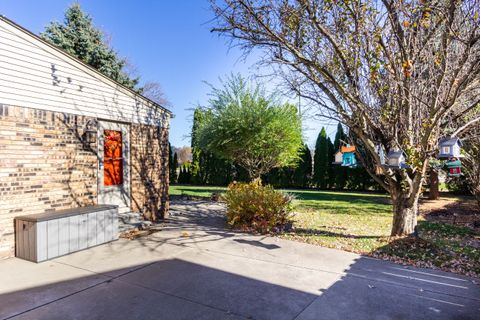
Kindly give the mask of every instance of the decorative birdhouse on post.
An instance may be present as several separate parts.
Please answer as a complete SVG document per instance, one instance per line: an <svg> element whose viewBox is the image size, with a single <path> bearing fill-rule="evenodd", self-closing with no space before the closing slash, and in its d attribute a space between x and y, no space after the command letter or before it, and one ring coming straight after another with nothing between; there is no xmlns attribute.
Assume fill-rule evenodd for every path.
<svg viewBox="0 0 480 320"><path fill-rule="evenodd" d="M448 174L448 176L457 177L462 175L461 168L462 166L461 161L455 158L454 159L447 161L445 165L449 171Z"/></svg>
<svg viewBox="0 0 480 320"><path fill-rule="evenodd" d="M460 139L456 137L452 138L448 137L446 138L440 139L439 144L439 153L438 158L442 159L459 158L461 157L461 149L462 143Z"/></svg>
<svg viewBox="0 0 480 320"><path fill-rule="evenodd" d="M356 167L357 165L355 154L356 147L354 146L350 146L348 143L346 146L342 146L340 151L342 154L342 166L352 167Z"/></svg>
<svg viewBox="0 0 480 320"><path fill-rule="evenodd" d="M333 164L340 165L343 163L343 155L341 151L339 151L335 154L335 158Z"/></svg>
<svg viewBox="0 0 480 320"><path fill-rule="evenodd" d="M406 163L406 156L404 152L400 150L390 150L387 155L386 164L387 167L395 169L405 169L409 167Z"/></svg>

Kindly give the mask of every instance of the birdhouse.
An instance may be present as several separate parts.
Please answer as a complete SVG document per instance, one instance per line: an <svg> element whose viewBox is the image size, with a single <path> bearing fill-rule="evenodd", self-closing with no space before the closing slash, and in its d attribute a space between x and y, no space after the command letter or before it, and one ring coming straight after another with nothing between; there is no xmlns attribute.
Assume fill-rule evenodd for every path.
<svg viewBox="0 0 480 320"><path fill-rule="evenodd" d="M386 158L385 155L384 149L381 145L377 145L376 144L375 149L379 157L380 161L380 165L385 165Z"/></svg>
<svg viewBox="0 0 480 320"><path fill-rule="evenodd" d="M335 158L333 164L342 164L343 162L343 156L341 151L339 151L335 154Z"/></svg>
<svg viewBox="0 0 480 320"><path fill-rule="evenodd" d="M348 143L346 146L342 146L340 152L341 150L342 156L342 166L355 167L357 164L355 153L356 147L354 146L350 146Z"/></svg>
<svg viewBox="0 0 480 320"><path fill-rule="evenodd" d="M456 137L450 138L449 136L448 138L444 138L439 141L439 153L438 158L442 158L446 159L453 158L457 158L461 157L461 149L462 143L460 139Z"/></svg>
<svg viewBox="0 0 480 320"><path fill-rule="evenodd" d="M447 169L449 170L448 175L449 176L457 177L462 175L461 169L462 165L460 160L456 159L455 160L447 161L446 164Z"/></svg>
<svg viewBox="0 0 480 320"><path fill-rule="evenodd" d="M406 163L406 156L404 152L400 150L390 150L387 155L386 160L386 166L391 168L398 169L404 169L409 167Z"/></svg>

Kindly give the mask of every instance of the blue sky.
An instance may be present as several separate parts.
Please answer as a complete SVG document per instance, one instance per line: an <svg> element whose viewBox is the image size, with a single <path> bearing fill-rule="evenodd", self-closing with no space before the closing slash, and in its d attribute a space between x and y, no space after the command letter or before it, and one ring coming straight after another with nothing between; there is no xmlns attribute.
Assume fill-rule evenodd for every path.
<svg viewBox="0 0 480 320"><path fill-rule="evenodd" d="M226 39L210 32L212 15L207 0L157 1L108 1L80 0L81 7L91 15L96 26L106 32L114 49L136 67L137 72L143 82L150 81L159 82L172 105L171 110L176 114L171 123L170 140L173 145L178 147L190 144L189 134L191 126L192 110L198 104L205 105L208 99L209 88L204 81L217 85L218 79L233 72L249 76L256 74L255 57L251 56L245 62L236 48L230 49ZM39 34L51 20L63 21L64 11L74 1L54 0L1 0L0 5L0 13L33 32ZM304 123L304 137L309 146L313 146L321 125L318 121L313 121L311 115L306 115ZM327 127L328 134L333 137L336 124Z"/></svg>

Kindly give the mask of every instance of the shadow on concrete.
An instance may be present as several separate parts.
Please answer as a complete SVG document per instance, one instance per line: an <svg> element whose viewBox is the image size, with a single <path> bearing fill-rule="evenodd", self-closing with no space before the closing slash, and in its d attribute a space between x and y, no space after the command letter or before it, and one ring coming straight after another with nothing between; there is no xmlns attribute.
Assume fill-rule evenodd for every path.
<svg viewBox="0 0 480 320"><path fill-rule="evenodd" d="M269 250L278 249L280 248L280 246L273 244L266 244L260 241L253 240L237 239L232 240L238 243L250 245L267 249Z"/></svg>
<svg viewBox="0 0 480 320"><path fill-rule="evenodd" d="M300 228L296 228L292 231L289 232L300 236L324 236L337 238L360 239L378 239L383 237L381 236L358 235L339 233L318 229Z"/></svg>
<svg viewBox="0 0 480 320"><path fill-rule="evenodd" d="M114 277L96 274L67 281L45 284L25 289L0 294L0 319L175 319L244 319L250 317L257 319L290 319L297 315L316 295L270 283L257 280L178 259L173 259L112 271L118 275Z"/></svg>
<svg viewBox="0 0 480 320"><path fill-rule="evenodd" d="M114 270L115 276L93 273L89 276L59 282L45 283L37 278L31 287L19 290L3 288L0 298L0 319L112 319L341 319L477 319L480 306L479 288L464 278L449 276L445 273L416 271L388 264L381 273L371 269L378 261L366 258L359 258L342 274L335 276L329 273L287 266L262 271L269 273L278 273L278 278L269 277L270 281L258 280L259 272L253 271L255 278L228 271L221 265L215 268L179 259L167 259L123 269ZM236 271L240 273L245 266L239 266ZM247 262L255 269L255 261ZM36 268L42 268L42 264L37 264Z"/></svg>

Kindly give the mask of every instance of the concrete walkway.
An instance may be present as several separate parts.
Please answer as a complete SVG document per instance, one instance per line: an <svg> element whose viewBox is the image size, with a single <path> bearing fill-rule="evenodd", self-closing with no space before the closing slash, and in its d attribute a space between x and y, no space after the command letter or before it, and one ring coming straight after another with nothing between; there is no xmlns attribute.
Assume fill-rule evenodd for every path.
<svg viewBox="0 0 480 320"><path fill-rule="evenodd" d="M136 240L121 240L50 261L38 264L16 259L11 259L0 262L0 319L276 319L480 319L480 287L472 279L438 271L410 268L349 253L268 237L229 232L223 229L222 206L199 201L172 204L172 220L157 232Z"/></svg>

